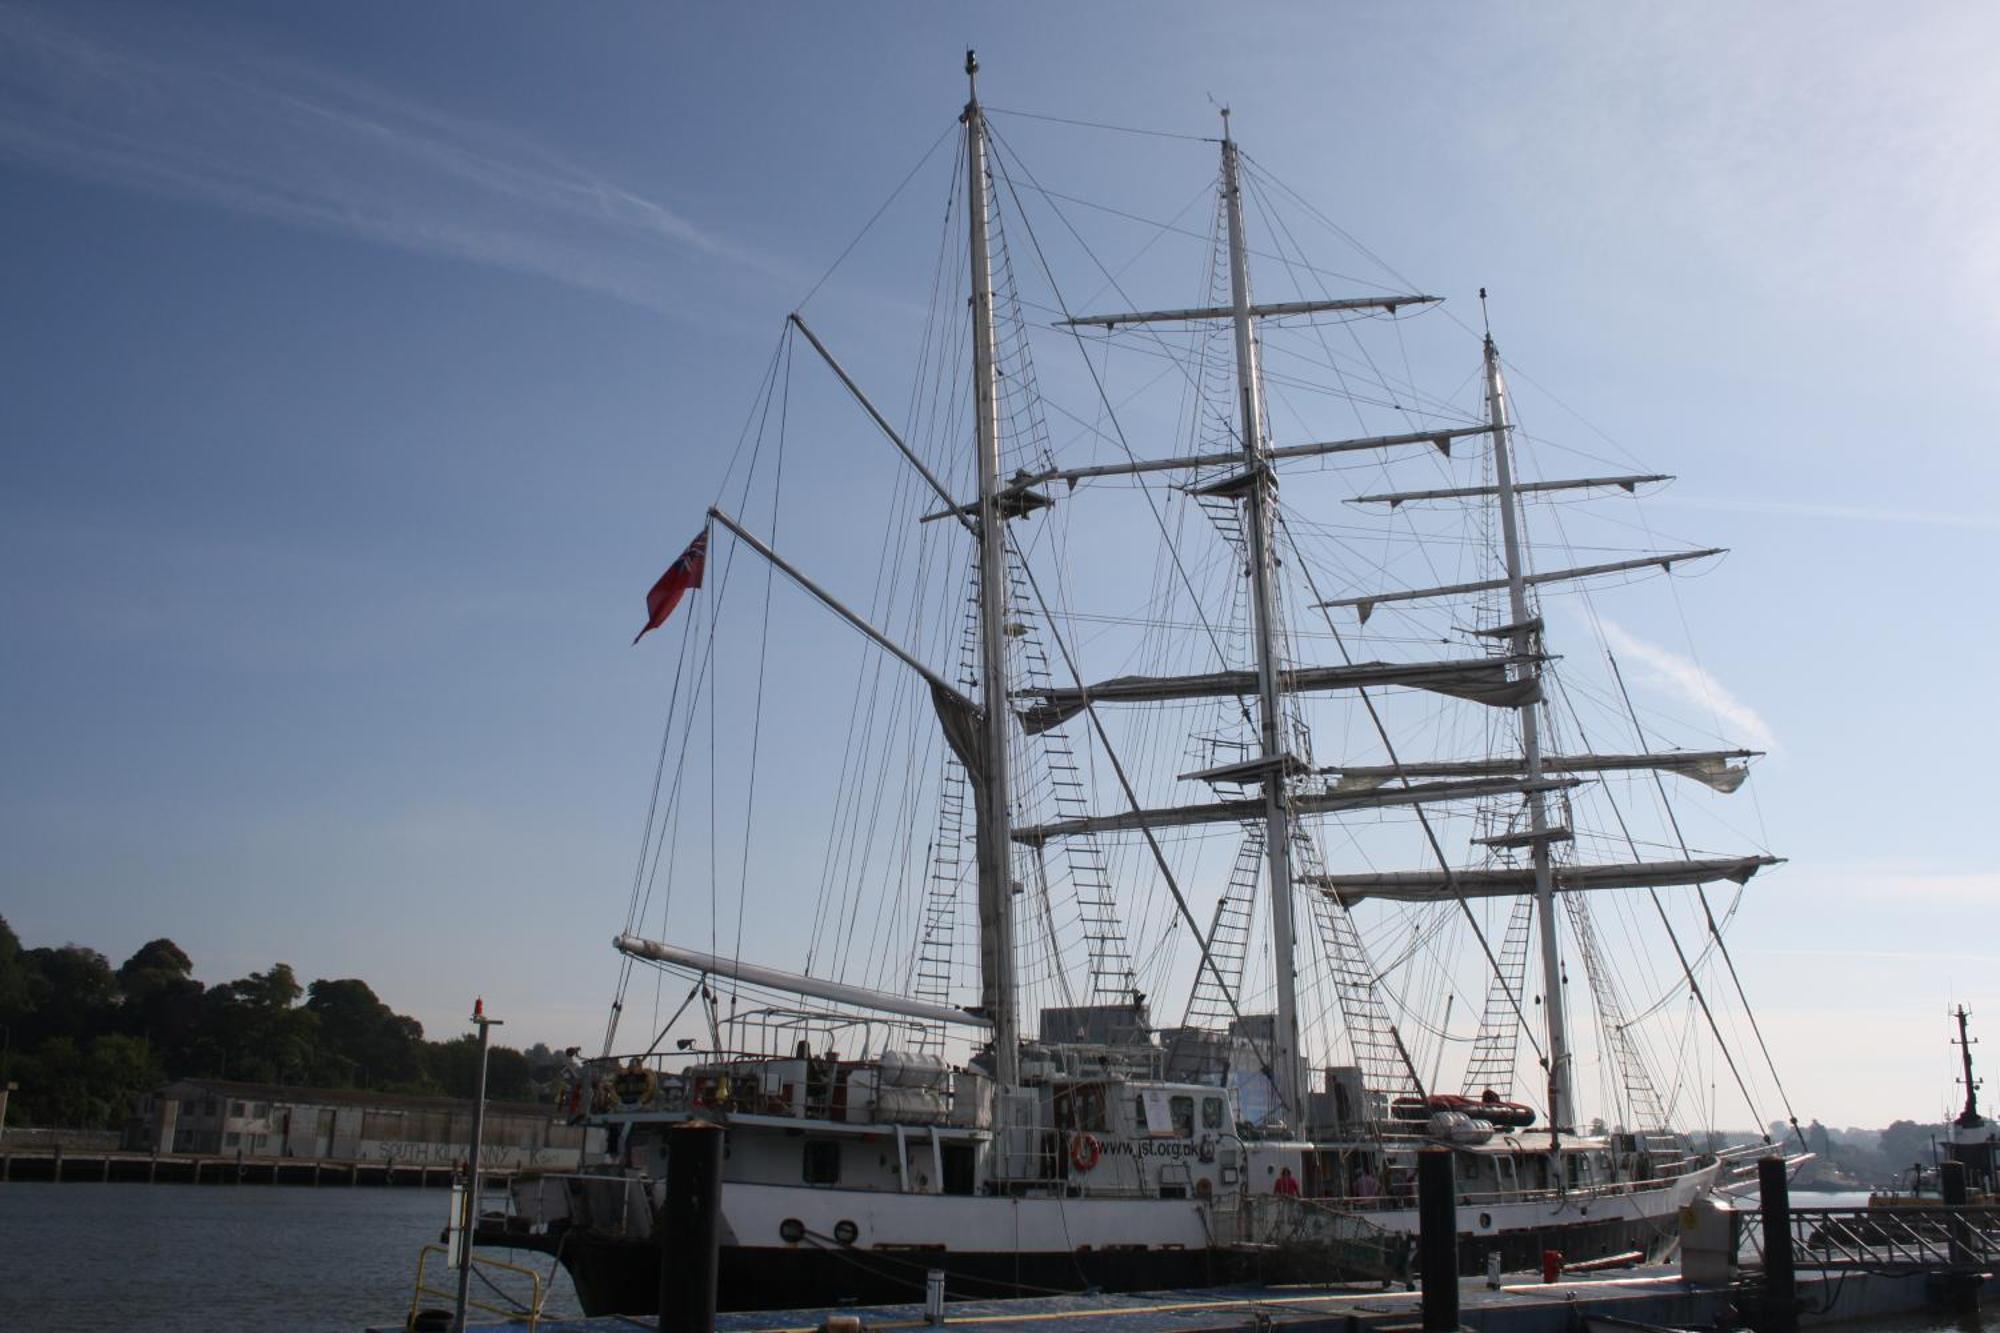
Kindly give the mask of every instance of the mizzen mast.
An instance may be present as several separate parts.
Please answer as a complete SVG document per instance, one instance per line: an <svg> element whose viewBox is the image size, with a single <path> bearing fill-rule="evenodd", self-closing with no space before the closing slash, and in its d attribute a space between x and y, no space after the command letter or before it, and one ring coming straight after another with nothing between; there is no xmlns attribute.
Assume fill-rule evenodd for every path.
<svg viewBox="0 0 2000 1333"><path fill-rule="evenodd" d="M969 49L965 64L970 96L963 114L967 145L969 238L978 501L981 742L976 764L967 764L975 782L982 1012L992 1023L996 1091L1019 1084L1019 1028L1016 991L1008 749L1009 703L1005 672L1005 515L1001 472L989 218L986 129L976 90L977 59Z"/></svg>
<svg viewBox="0 0 2000 1333"><path fill-rule="evenodd" d="M1543 772L1537 701L1518 707L1524 769L1530 784L1525 792L1530 820L1529 837L1539 926L1545 1016L1548 1038L1549 1124L1558 1130L1574 1127L1573 1067L1568 1039L1555 906L1551 842L1568 832L1551 827L1545 790L1539 785ZM1541 666L1537 654L1541 623L1530 614L1520 540L1515 487L1512 474L1506 398L1496 345L1489 331L1484 340L1484 363L1488 414L1492 435L1496 498L1500 514L1510 621L1510 651L1523 671L1539 681Z"/></svg>
<svg viewBox="0 0 2000 1333"><path fill-rule="evenodd" d="M1223 181L1228 238L1231 303L1239 403L1245 507L1259 709L1259 743L1277 1012L1271 1059L1276 1095L1295 1123L1302 1115L1293 891L1290 855L1290 818L1286 799L1288 762L1283 739L1272 546L1274 479L1265 451L1261 389L1251 303L1237 148L1228 130L1228 111L1224 108Z"/></svg>

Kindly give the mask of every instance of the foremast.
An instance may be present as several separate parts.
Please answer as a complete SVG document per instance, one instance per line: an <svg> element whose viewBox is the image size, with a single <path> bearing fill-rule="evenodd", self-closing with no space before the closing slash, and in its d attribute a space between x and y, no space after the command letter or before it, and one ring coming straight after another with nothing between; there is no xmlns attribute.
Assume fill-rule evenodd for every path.
<svg viewBox="0 0 2000 1333"><path fill-rule="evenodd" d="M1545 1018L1548 1041L1549 1121L1555 1130L1574 1128L1573 1060L1568 1039L1556 910L1551 844L1563 831L1551 827L1543 778L1538 689L1518 709L1530 828L1530 844L1539 928ZM1505 391L1496 345L1489 331L1484 340L1484 366L1488 417L1492 440L1496 502L1499 510L1508 596L1510 655L1519 665L1518 670L1539 683L1541 670L1538 648L1540 621L1531 615L1521 549L1516 497L1510 455L1510 434Z"/></svg>
<svg viewBox="0 0 2000 1333"><path fill-rule="evenodd" d="M970 97L963 114L967 147L973 349L973 391L977 461L981 742L973 775L976 802L977 896L980 931L981 1009L992 1025L996 1097L1019 1083L1019 1045L1011 862L1012 848L1008 750L1009 702L1005 673L1005 522L1001 470L990 244L986 130L976 90L977 59L970 50L965 61Z"/></svg>
<svg viewBox="0 0 2000 1333"><path fill-rule="evenodd" d="M1245 490L1244 496L1258 692L1259 762L1262 779L1264 835L1270 903L1276 1001L1276 1030L1270 1057L1277 1098L1296 1124L1301 1117L1297 983L1290 825L1286 796L1289 762L1284 742L1272 552L1275 485L1264 439L1261 385L1250 295L1237 148L1229 132L1226 108L1222 149L1223 184L1229 251L1230 287Z"/></svg>

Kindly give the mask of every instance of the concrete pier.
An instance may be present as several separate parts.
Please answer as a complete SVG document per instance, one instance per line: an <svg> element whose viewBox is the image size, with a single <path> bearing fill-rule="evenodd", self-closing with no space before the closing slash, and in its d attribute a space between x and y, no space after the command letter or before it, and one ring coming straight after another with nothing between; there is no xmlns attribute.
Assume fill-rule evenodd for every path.
<svg viewBox="0 0 2000 1333"><path fill-rule="evenodd" d="M0 1149L0 1182L195 1184L214 1185L230 1184L336 1186L367 1185L417 1188L449 1186L455 1170L451 1166L324 1158L227 1156L131 1152L82 1152L57 1148ZM485 1181L500 1186L511 1180L512 1171L483 1170Z"/></svg>

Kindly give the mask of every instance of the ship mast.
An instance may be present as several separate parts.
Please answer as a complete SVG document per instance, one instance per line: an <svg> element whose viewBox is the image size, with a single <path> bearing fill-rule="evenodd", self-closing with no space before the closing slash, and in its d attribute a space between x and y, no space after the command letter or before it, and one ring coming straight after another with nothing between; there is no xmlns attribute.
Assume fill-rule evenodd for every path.
<svg viewBox="0 0 2000 1333"><path fill-rule="evenodd" d="M1977 1094L1979 1084L1975 1078L1970 1047L1973 1043L1968 1034L1969 1011L1962 1004L1956 1007L1954 1014L1958 1029L1958 1035L1954 1043L1960 1048L1965 1092L1965 1104L1956 1124L1969 1128L1979 1126L1982 1122L1978 1109Z"/></svg>
<svg viewBox="0 0 2000 1333"><path fill-rule="evenodd" d="M978 497L981 743L975 773L982 1011L992 1024L996 1092L1019 1084L1018 1022L1015 973L1008 747L1008 698L1005 674L1005 524L1001 470L990 245L986 130L976 91L977 59L968 49L966 63L970 98L963 114L967 153Z"/></svg>
<svg viewBox="0 0 2000 1333"><path fill-rule="evenodd" d="M1572 1059L1568 1041L1554 897L1554 880L1550 844L1562 832L1549 824L1539 729L1538 701L1519 705L1521 742L1528 787L1534 890L1538 909L1545 1012L1548 1039L1549 1115L1552 1131L1574 1128ZM1497 347L1489 331L1484 340L1484 363L1488 417L1492 435L1496 500L1500 513L1510 617L1510 655L1523 664L1517 669L1539 680L1540 666L1536 651L1540 628L1528 606L1510 454L1510 431Z"/></svg>
<svg viewBox="0 0 2000 1333"><path fill-rule="evenodd" d="M1228 128L1228 112L1225 108L1222 159L1229 248L1231 299L1245 479L1246 528L1254 621L1265 839L1270 895L1277 1014L1271 1060L1277 1097L1296 1124L1301 1114L1298 1017L1289 813L1286 806L1287 760L1282 733L1272 551L1272 512L1275 488L1263 438L1263 414L1238 172L1238 153Z"/></svg>

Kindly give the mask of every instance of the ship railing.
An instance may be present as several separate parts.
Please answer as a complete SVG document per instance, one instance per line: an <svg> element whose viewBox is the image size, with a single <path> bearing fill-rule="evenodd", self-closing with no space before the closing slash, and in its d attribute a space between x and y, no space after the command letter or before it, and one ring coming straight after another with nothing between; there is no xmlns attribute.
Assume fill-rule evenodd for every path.
<svg viewBox="0 0 2000 1333"><path fill-rule="evenodd" d="M471 1258L474 1294L468 1297L467 1310L492 1315L509 1324L520 1324L532 1330L541 1326L546 1293L540 1274L527 1267L475 1254ZM453 1304L457 1297L456 1266L446 1245L424 1244L420 1250L411 1304L405 1323L406 1332L420 1328L419 1317L429 1313L424 1309L426 1298ZM453 1275L450 1289L428 1285L429 1265L433 1257L443 1258L445 1271ZM504 1274L527 1281L527 1298L525 1302L504 1287L493 1275Z"/></svg>
<svg viewBox="0 0 2000 1333"><path fill-rule="evenodd" d="M1653 1192L1674 1184L1684 1172L1677 1175L1657 1175L1644 1181L1622 1181L1557 1189L1550 1188L1460 1192L1457 1197L1462 1206L1564 1201L1589 1202ZM1352 1212L1390 1211L1415 1207L1415 1194L1406 1191L1372 1196L1328 1196L1315 1199L1315 1203Z"/></svg>
<svg viewBox="0 0 2000 1333"><path fill-rule="evenodd" d="M593 1114L644 1112L671 1113L708 1110L778 1116L816 1121L848 1121L848 1079L857 1071L879 1068L877 1059L841 1060L827 1057L775 1056L735 1050L708 1050L606 1057L584 1062L565 1087L558 1104L575 1120ZM956 1096L954 1079L945 1076L931 1088L941 1099L935 1118L910 1118L902 1122L909 1125L958 1124L951 1114ZM774 1073L775 1066L792 1066L781 1078ZM870 1120L862 1123L894 1123L893 1119ZM799 1065L808 1066L803 1077L796 1072Z"/></svg>

